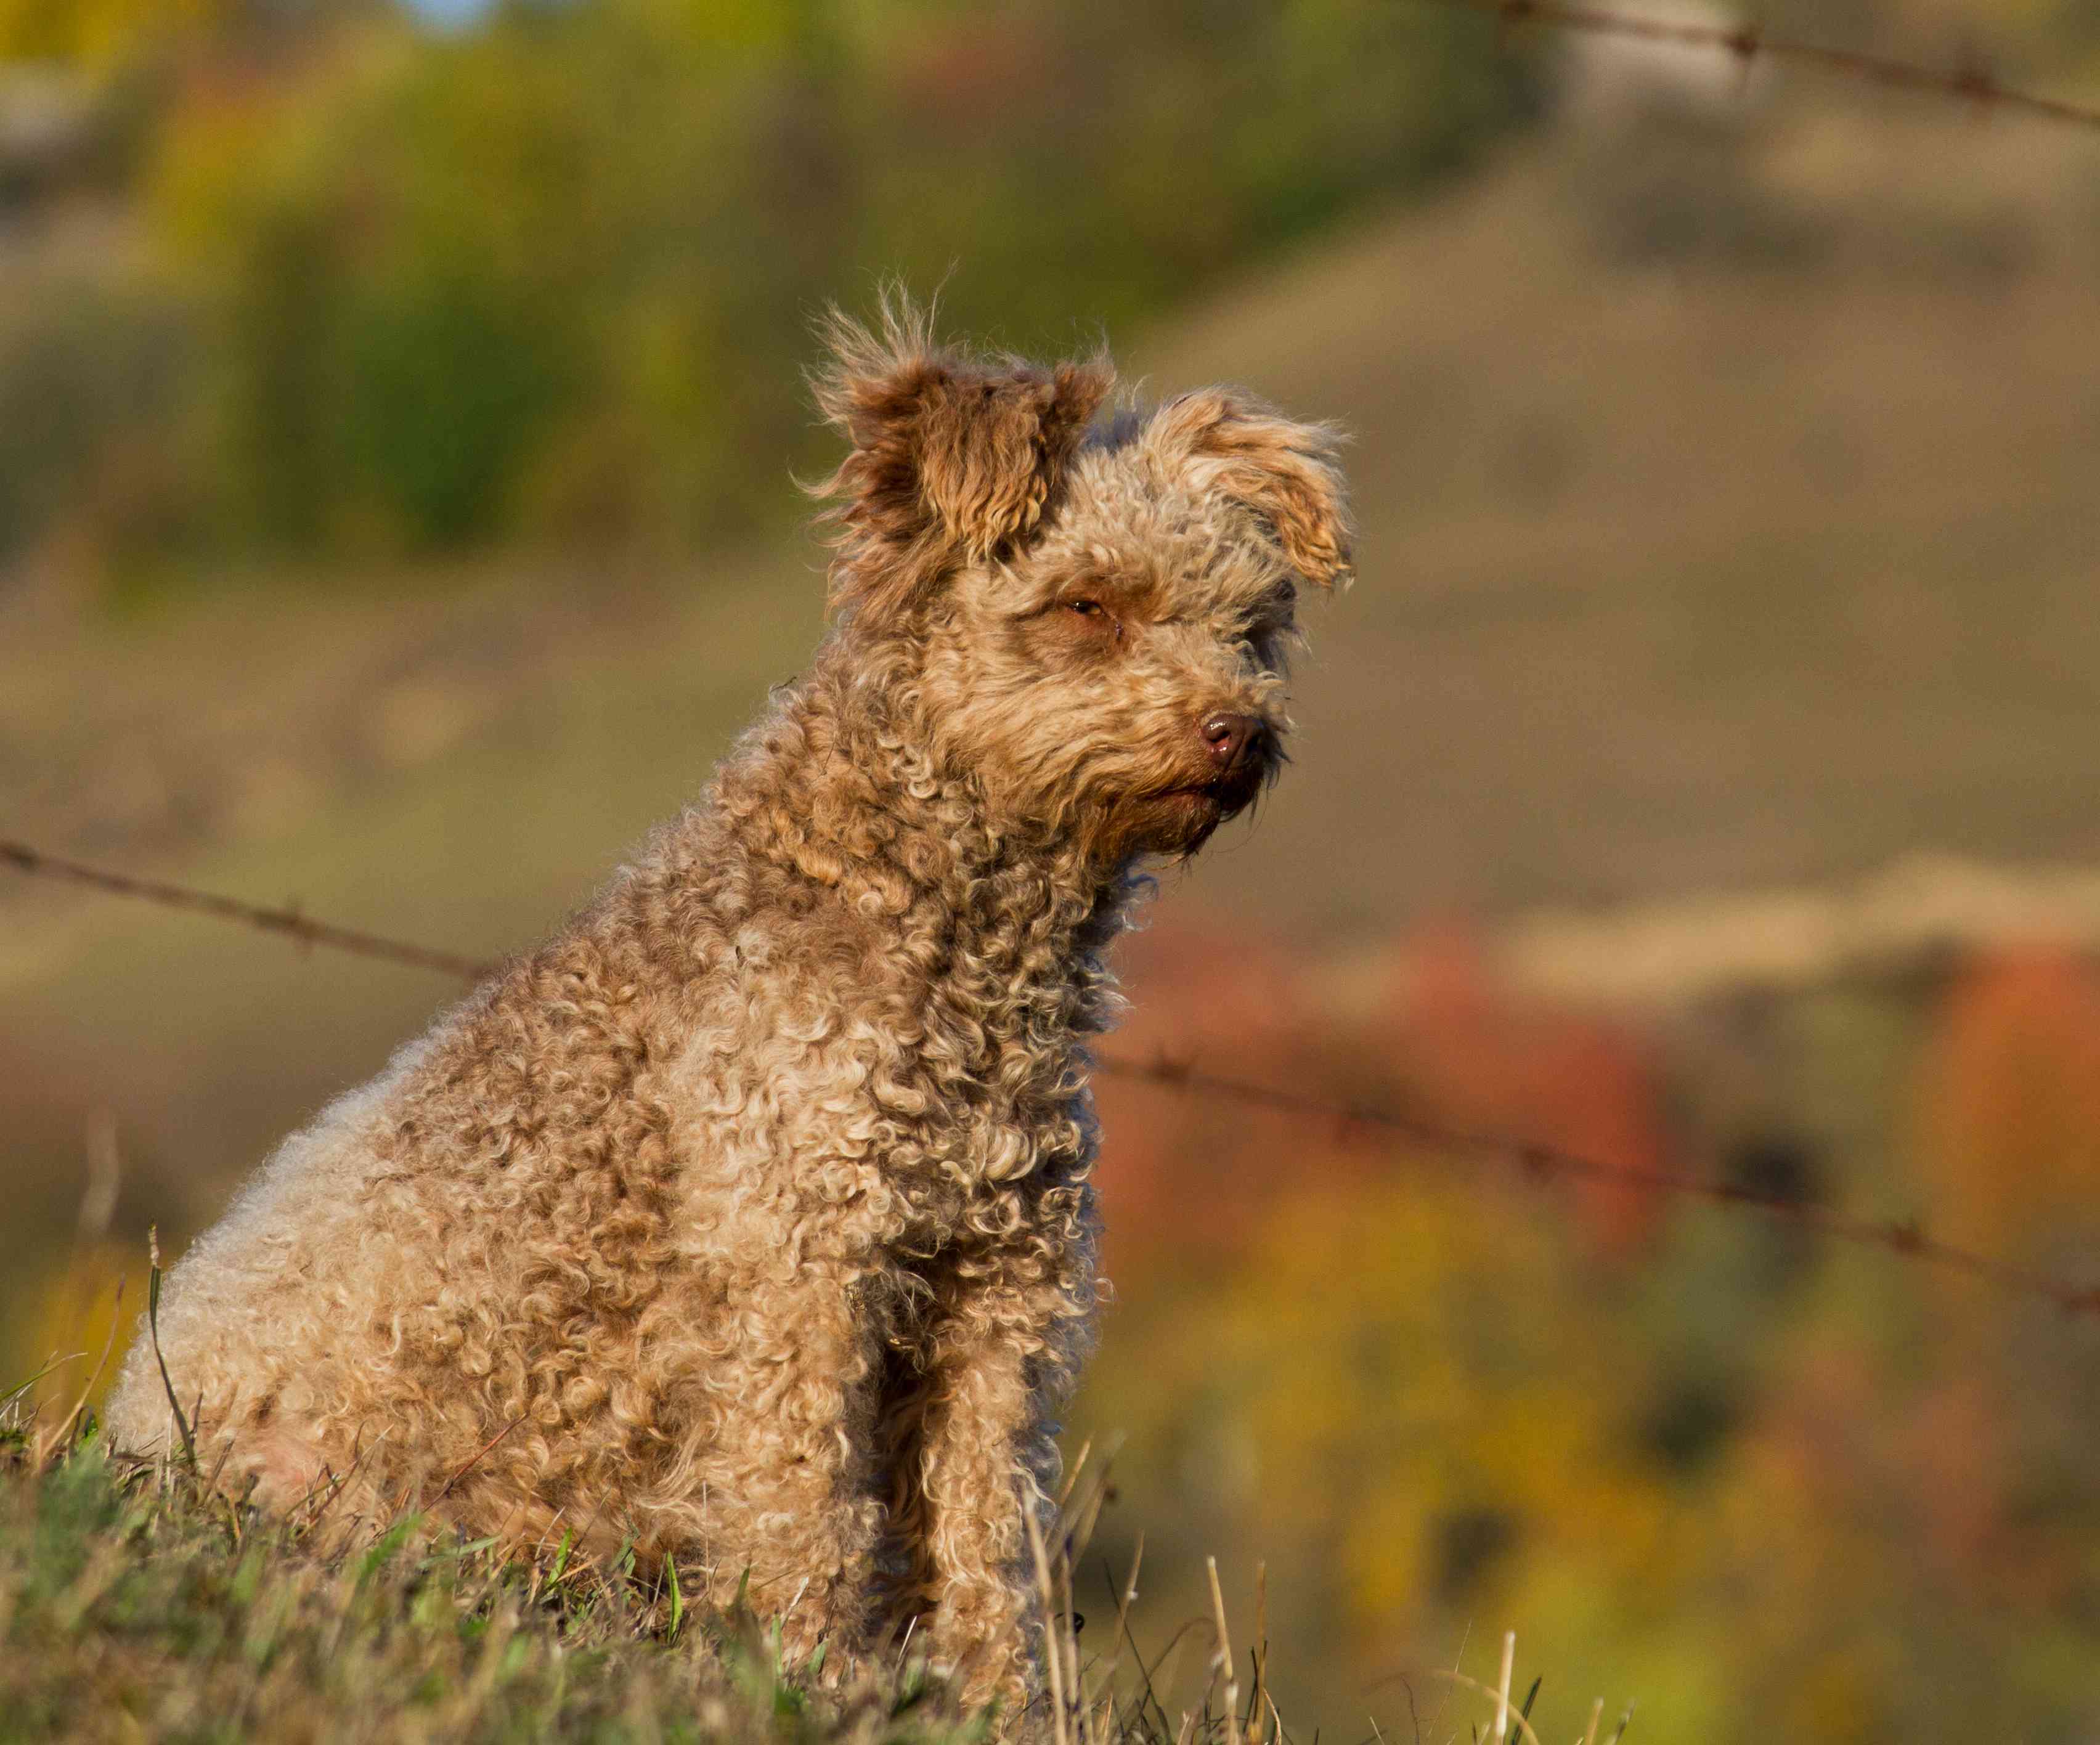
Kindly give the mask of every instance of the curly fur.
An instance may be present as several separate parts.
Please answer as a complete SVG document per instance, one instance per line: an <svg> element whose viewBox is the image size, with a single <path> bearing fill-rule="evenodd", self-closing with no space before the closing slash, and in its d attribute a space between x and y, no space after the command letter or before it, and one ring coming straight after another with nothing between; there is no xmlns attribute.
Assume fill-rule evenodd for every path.
<svg viewBox="0 0 2100 1745"><path fill-rule="evenodd" d="M836 320L818 402L852 446L834 479L836 625L805 678L780 693L694 808L663 829L587 913L479 989L283 1148L168 1278L159 1337L170 1377L225 1484L283 1509L325 1483L371 1519L405 1507L528 1545L568 1532L600 1553L627 1541L718 1603L747 1589L795 1646L849 1663L911 1626L981 1694L1026 1693L1034 1677L1024 1510L1041 1508L1056 1470L1054 1417L1088 1344L1097 1292L1088 1047L1117 1003L1104 958L1154 856L1190 853L1275 770L1296 582L1330 585L1347 571L1347 526L1331 434L1215 391L1095 422L1114 377L1105 359L1041 368L936 345L922 317L893 306L876 332ZM112 1434L135 1448L165 1447L170 1422L159 1368L142 1341L109 1408ZM1221 708L1260 724L1246 764L1220 773L1199 724Z"/></svg>

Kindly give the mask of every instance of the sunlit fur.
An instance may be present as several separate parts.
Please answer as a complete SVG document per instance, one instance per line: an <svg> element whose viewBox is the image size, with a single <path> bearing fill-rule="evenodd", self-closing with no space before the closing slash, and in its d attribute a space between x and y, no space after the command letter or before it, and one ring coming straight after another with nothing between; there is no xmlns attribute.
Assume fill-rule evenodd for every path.
<svg viewBox="0 0 2100 1745"><path fill-rule="evenodd" d="M838 1667L899 1641L961 1669L976 1694L1026 1695L1035 1679L1023 1509L1040 1509L1057 1465L1054 1417L1088 1341L1097 1292L1088 1046L1117 1005L1104 957L1154 857L1186 854L1255 795L1277 764L1296 591L1347 574L1347 527L1331 434L1218 391L1112 413L1105 359L1043 369L936 346L920 316L894 306L874 332L836 321L818 402L849 442L832 493L834 631L686 813L663 828L585 914L487 984L285 1146L168 1278L159 1335L170 1379L225 1487L287 1509L320 1487L337 1519L420 1509L474 1533L675 1562L689 1597L750 1602ZM166 1390L143 1340L109 1408L112 1434L135 1448L170 1446ZM1220 779L1199 724L1223 707L1267 725L1246 766Z"/></svg>

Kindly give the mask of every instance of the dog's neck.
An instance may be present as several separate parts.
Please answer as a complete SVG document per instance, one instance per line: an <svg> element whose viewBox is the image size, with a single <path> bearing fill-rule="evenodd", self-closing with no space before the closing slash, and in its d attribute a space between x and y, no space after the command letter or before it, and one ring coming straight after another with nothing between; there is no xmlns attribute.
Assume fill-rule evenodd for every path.
<svg viewBox="0 0 2100 1745"><path fill-rule="evenodd" d="M914 712L907 650L885 660L862 645L849 647L827 643L808 675L777 694L772 712L752 729L716 782L712 809L745 851L886 932L901 958L926 957L926 973L963 958L1033 1007L1047 998L1072 1029L1098 1030L1110 1014L1113 983L1101 961L1136 897L1149 886L1128 866L1101 869L1077 842L1064 841L1030 821L999 817L973 772L943 763L931 725Z"/></svg>

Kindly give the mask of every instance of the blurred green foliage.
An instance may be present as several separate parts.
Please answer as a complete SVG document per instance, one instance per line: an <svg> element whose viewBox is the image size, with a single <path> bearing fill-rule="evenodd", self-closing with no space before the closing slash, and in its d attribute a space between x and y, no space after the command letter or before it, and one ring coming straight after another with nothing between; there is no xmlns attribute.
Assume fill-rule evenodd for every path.
<svg viewBox="0 0 2100 1745"><path fill-rule="evenodd" d="M39 280L26 296L0 304L0 553L17 544L88 493L104 493L125 466L125 435L140 418L171 414L184 369L184 336L180 322L163 302L76 275Z"/></svg>
<svg viewBox="0 0 2100 1745"><path fill-rule="evenodd" d="M115 555L150 555L177 532L215 544L377 557L519 537L677 549L776 515L820 458L801 382L813 315L831 300L865 306L885 275L942 294L954 325L1020 346L1087 345L1362 202L1404 193L1459 161L1520 111L1521 79L1480 21L1440 10L1339 0L1072 9L1034 0L982 9L907 0L761 0L702 7L673 0L508 6L474 31L448 37L363 7L274 36L223 18L168 67L165 104L138 161L154 284L190 324L193 368L144 422L163 460L160 496L97 531Z"/></svg>

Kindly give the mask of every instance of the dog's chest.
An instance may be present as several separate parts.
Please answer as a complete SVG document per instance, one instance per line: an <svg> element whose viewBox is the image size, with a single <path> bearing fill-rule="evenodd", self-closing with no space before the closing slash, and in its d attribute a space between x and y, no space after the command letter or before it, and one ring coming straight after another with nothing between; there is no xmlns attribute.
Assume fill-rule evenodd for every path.
<svg viewBox="0 0 2100 1745"><path fill-rule="evenodd" d="M995 985L990 996L982 980L938 981L929 988L915 1021L901 1026L893 1070L924 1099L924 1113L899 1151L920 1151L917 1172L964 1188L993 1190L1048 1172L1062 1175L1085 1160L1092 1126L1084 1093L1084 1060L1075 1026L1080 1003L1078 989L1061 980Z"/></svg>
<svg viewBox="0 0 2100 1745"><path fill-rule="evenodd" d="M1018 974L1013 953L950 953L939 974L903 975L909 953L861 954L801 949L746 957L712 989L665 1082L686 1186L686 1224L695 1233L794 1224L796 1208L816 1202L835 1207L840 1240L933 1254L969 1232L989 1237L1015 1233L1044 1183L1070 1181L1092 1162L1093 1127L1081 1045L1086 990L1065 974Z"/></svg>

